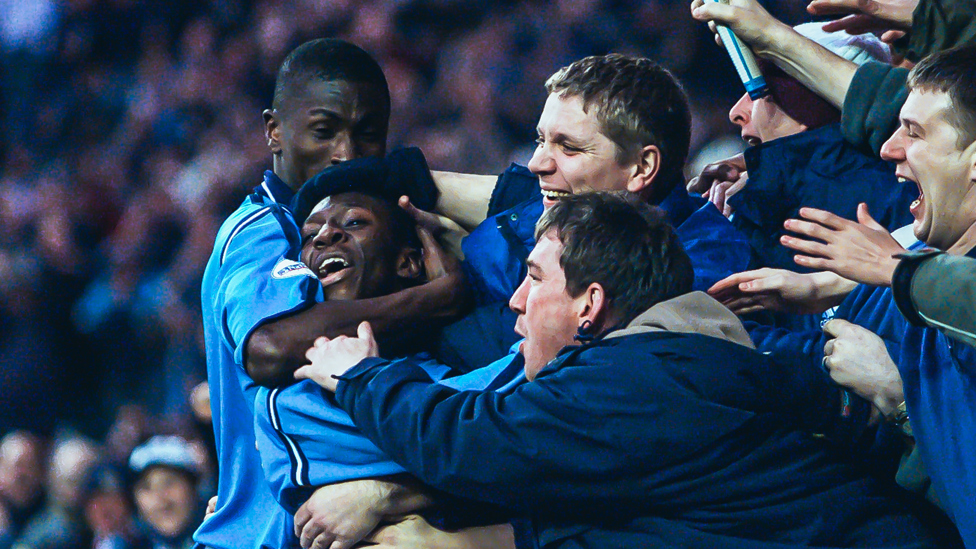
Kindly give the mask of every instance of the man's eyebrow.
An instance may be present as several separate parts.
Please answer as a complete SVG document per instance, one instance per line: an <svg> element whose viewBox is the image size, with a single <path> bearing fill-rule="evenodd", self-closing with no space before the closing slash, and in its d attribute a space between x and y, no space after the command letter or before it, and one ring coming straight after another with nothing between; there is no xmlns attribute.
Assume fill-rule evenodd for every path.
<svg viewBox="0 0 976 549"><path fill-rule="evenodd" d="M530 259L529 258L526 262L526 263L528 270L541 271L542 271L541 267L534 261Z"/></svg>
<svg viewBox="0 0 976 549"><path fill-rule="evenodd" d="M924 134L924 127L913 118L908 118L900 117L901 125L907 129L911 129L915 131L919 134Z"/></svg>
<svg viewBox="0 0 976 549"><path fill-rule="evenodd" d="M315 115L319 115L331 118L340 119L341 117L339 113L331 109L323 107L314 107L309 110L309 114L314 116Z"/></svg>

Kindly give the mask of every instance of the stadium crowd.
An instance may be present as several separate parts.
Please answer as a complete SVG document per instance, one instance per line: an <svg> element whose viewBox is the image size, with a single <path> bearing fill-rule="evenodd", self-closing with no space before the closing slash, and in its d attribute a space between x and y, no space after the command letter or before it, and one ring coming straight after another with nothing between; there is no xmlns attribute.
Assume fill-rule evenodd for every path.
<svg viewBox="0 0 976 549"><path fill-rule="evenodd" d="M976 547L972 253L976 243L975 28L971 8L945 0L690 3L669 1L323 2L33 0L0 4L3 122L0 240L0 548L351 547L355 545L465 547L683 546L770 548L792 546ZM769 89L764 97L745 95L725 54L713 42L706 21L727 25L756 50ZM298 105L328 105L329 131L301 126Z"/></svg>

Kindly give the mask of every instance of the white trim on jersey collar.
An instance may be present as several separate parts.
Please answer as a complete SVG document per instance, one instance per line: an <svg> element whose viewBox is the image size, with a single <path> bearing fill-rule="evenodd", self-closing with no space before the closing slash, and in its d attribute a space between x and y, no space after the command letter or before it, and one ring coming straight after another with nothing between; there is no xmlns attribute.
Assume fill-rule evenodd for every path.
<svg viewBox="0 0 976 549"><path fill-rule="evenodd" d="M266 181L262 181L261 185L271 199L275 202L279 202L275 196L273 194L268 186Z"/></svg>

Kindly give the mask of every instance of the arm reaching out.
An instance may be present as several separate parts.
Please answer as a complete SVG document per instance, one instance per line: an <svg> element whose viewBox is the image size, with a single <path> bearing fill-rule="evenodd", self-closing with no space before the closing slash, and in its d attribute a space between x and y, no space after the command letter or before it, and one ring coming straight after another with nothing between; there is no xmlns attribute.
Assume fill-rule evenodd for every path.
<svg viewBox="0 0 976 549"><path fill-rule="evenodd" d="M852 290L856 283L829 271L805 274L779 269L764 268L735 274L713 285L708 292L735 313L741 315L763 310L770 310L801 314L820 313L840 303L847 294Z"/></svg>
<svg viewBox="0 0 976 549"><path fill-rule="evenodd" d="M784 235L781 239L781 244L802 253L794 258L797 264L815 269L832 271L843 277L863 283L878 286L890 286L893 273L899 262L894 256L906 252L904 248L898 244L888 231L871 217L866 204L860 203L857 212L858 222L851 221L822 210L810 208L800 208L800 216L809 221L793 219L786 221L784 225L787 230L802 235L807 239Z"/></svg>
<svg viewBox="0 0 976 549"><path fill-rule="evenodd" d="M687 183L687 191L701 194L714 204L727 218L732 214L732 210L727 203L727 199L743 189L749 180L743 155L739 154L735 156L706 165L700 174Z"/></svg>
<svg viewBox="0 0 976 549"><path fill-rule="evenodd" d="M245 365L251 378L260 385L273 386L290 382L295 368L301 365L306 351L319 336L333 337L355 333L360 322L367 321L379 336L402 331L404 326L414 325L418 322L450 318L462 312L468 303L467 288L459 261L441 247L431 232L422 224L418 224L417 232L423 246L423 256L428 282L384 296L355 300L324 301L300 312L273 320L259 326L248 339Z"/></svg>
<svg viewBox="0 0 976 549"><path fill-rule="evenodd" d="M467 230L472 230L486 218L491 197L497 180L496 176L475 175L438 171L431 171L432 178L439 192L436 208L437 212L451 219Z"/></svg>
<svg viewBox="0 0 976 549"><path fill-rule="evenodd" d="M699 21L708 21L713 30L716 23L726 26L751 47L756 55L771 60L785 72L838 108L842 107L845 96L857 67L855 64L840 57L813 41L802 36L790 27L774 18L755 0L729 0L729 4L706 2L702 0L694 0L691 4L692 16Z"/></svg>
<svg viewBox="0 0 976 549"><path fill-rule="evenodd" d="M815 16L844 14L846 17L823 24L823 30L827 32L845 31L851 34L860 34L868 32L880 33L883 41L890 43L904 35L912 26L913 13L919 0L812 0L806 10Z"/></svg>

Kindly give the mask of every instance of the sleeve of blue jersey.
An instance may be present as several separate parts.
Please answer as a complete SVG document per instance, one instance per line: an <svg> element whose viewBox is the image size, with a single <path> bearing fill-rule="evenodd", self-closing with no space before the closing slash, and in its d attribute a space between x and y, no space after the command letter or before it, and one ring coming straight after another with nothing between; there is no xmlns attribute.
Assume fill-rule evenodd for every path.
<svg viewBox="0 0 976 549"><path fill-rule="evenodd" d="M351 480L377 477L401 473L405 470L391 460L355 427L349 415L337 405L332 394L311 381L305 380L289 386L273 389L260 388L254 402L256 440L265 475L277 500L289 513L294 513L307 497L311 488ZM440 380L450 369L432 360L423 360L418 363L434 380Z"/></svg>
<svg viewBox="0 0 976 549"><path fill-rule="evenodd" d="M321 298L321 287L314 275L297 261L300 248L300 233L290 214L276 205L267 205L242 218L237 224L227 228L230 235L223 239L219 277L214 314L220 315L218 325L222 326L228 342L235 350L235 360L242 365L246 341L252 331L265 322L302 310Z"/></svg>

